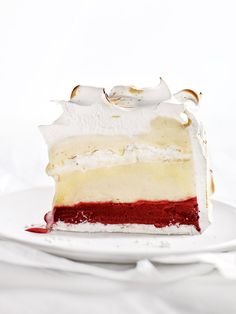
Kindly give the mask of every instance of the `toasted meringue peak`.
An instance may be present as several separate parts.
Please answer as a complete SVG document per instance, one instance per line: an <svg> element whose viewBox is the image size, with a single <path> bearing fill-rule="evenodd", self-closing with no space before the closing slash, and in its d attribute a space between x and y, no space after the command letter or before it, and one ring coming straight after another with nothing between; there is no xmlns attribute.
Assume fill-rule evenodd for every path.
<svg viewBox="0 0 236 314"><path fill-rule="evenodd" d="M178 92L179 93L174 94L174 97L179 101L184 104L185 103L188 101L192 101L194 104L198 105L200 100L201 92L199 95L194 91L190 89L184 89Z"/></svg>
<svg viewBox="0 0 236 314"><path fill-rule="evenodd" d="M103 92L105 97L108 102L110 102L109 99L109 97L105 90L105 88L103 88Z"/></svg>
<svg viewBox="0 0 236 314"><path fill-rule="evenodd" d="M152 88L148 88L138 89L132 86L117 86L113 87L109 94L106 93L104 88L78 85L72 90L70 101L79 105L85 106L94 104L99 103L113 104L121 109L130 109L139 107L144 106L157 105L162 102L171 98L171 94L165 82L161 78L158 86Z"/></svg>
<svg viewBox="0 0 236 314"><path fill-rule="evenodd" d="M70 102L76 103L76 104L84 106L87 106L98 103L107 103L108 101L107 95L105 92L104 88L88 86L84 86L78 85L72 90Z"/></svg>
<svg viewBox="0 0 236 314"><path fill-rule="evenodd" d="M210 169L211 181L211 191L213 195L215 191L215 186L213 173L212 169Z"/></svg>
<svg viewBox="0 0 236 314"><path fill-rule="evenodd" d="M127 109L138 107L140 106L157 105L163 101L170 99L171 94L165 82L161 78L158 86L151 88L146 88L138 89L132 86L117 86L113 87L109 94L108 98L110 102L122 108Z"/></svg>
<svg viewBox="0 0 236 314"><path fill-rule="evenodd" d="M133 94L139 94L143 92L143 89L137 89L134 87L130 87L129 90L130 93Z"/></svg>
<svg viewBox="0 0 236 314"><path fill-rule="evenodd" d="M79 89L80 85L78 85L74 87L71 93L70 99L74 98L77 94Z"/></svg>

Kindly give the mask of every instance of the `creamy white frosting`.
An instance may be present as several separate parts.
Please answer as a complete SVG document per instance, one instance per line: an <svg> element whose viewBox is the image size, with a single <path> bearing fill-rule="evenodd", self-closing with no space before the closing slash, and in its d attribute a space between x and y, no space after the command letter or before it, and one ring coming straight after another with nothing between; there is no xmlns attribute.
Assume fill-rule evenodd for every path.
<svg viewBox="0 0 236 314"><path fill-rule="evenodd" d="M129 93L129 87L125 86L120 86L114 87L111 91L110 96L106 96L103 88L98 88L87 86L80 86L76 95L69 101L56 101L61 105L63 110L62 114L53 124L46 126L40 126L40 129L49 147L63 139L71 136L82 135L133 135L148 132L150 128L150 121L156 117L161 115L174 117L179 120L179 115L183 109L183 105L163 104L162 102L171 98L170 91L162 79L160 83L156 88L144 88L140 94ZM125 108L126 100L128 103L129 109Z"/></svg>
<svg viewBox="0 0 236 314"><path fill-rule="evenodd" d="M205 230L211 221L210 217L211 209L211 203L207 196L208 186L208 178L210 170L209 167L209 160L207 152L207 148L205 136L205 131L202 124L199 119L198 113L197 113L195 108L191 106L185 111L192 122L189 128L190 137L192 148L193 161L194 167L194 171L196 186L196 191L199 210L199 223L202 230ZM208 207L206 206L208 202Z"/></svg>
<svg viewBox="0 0 236 314"><path fill-rule="evenodd" d="M131 111L125 111L114 105L99 103L95 103L89 106L83 106L70 102L63 101L59 103L62 104L63 112L59 119L54 122L53 124L45 126L40 126L40 130L44 137L49 147L66 138L79 135L122 135L131 136L149 132L150 128L150 123L155 117L162 116L170 117L181 122L181 114L185 108L183 104L176 104L164 102L152 106L136 108Z"/></svg>

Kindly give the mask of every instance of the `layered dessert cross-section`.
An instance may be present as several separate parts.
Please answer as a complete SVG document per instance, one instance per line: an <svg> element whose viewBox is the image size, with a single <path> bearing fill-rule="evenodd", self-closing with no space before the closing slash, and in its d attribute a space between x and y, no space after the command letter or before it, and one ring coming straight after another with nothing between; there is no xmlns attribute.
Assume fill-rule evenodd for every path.
<svg viewBox="0 0 236 314"><path fill-rule="evenodd" d="M195 234L204 231L210 221L211 172L208 165L207 148L204 129L198 117L199 96L191 90L184 90L172 96L165 82L162 79L157 87L138 89L128 86L114 86L108 95L103 88L80 86L73 88L70 101L60 101L63 111L62 115L53 124L39 127L49 148L49 163L46 172L55 179L55 193L52 210L45 215L48 229L65 230L83 232L123 232L163 234Z"/></svg>

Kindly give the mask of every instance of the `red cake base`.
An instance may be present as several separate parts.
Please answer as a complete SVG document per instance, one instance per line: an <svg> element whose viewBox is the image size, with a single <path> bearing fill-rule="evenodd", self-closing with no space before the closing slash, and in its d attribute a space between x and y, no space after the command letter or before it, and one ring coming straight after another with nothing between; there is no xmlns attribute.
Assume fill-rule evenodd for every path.
<svg viewBox="0 0 236 314"><path fill-rule="evenodd" d="M81 202L72 206L55 206L52 212L45 215L45 220L47 223L49 229L57 222L60 221L70 224L77 224L85 222L94 223L101 223L105 225L110 224L144 224L153 225L159 228L174 225L195 225L196 230L200 232L199 221L197 198L195 197L181 201L152 201L140 200L136 202L130 203L97 202Z"/></svg>

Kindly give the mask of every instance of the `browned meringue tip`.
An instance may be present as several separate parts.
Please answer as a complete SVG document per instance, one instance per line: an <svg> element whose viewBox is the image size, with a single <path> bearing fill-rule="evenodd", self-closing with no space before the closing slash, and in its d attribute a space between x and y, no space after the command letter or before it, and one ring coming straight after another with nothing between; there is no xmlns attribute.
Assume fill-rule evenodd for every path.
<svg viewBox="0 0 236 314"><path fill-rule="evenodd" d="M211 181L211 191L213 195L215 191L215 186L213 173L212 169L210 169Z"/></svg>
<svg viewBox="0 0 236 314"><path fill-rule="evenodd" d="M198 105L200 101L200 96L201 98L202 94L201 92L199 95L194 91L190 89L184 89L175 94L174 95L176 99L183 102L183 103L188 100L192 101L197 105Z"/></svg>
<svg viewBox="0 0 236 314"><path fill-rule="evenodd" d="M215 185L213 175L211 178L211 189L213 195L215 192Z"/></svg>
<svg viewBox="0 0 236 314"><path fill-rule="evenodd" d="M187 127L191 125L192 121L189 117L187 122L182 125L185 127Z"/></svg>
<svg viewBox="0 0 236 314"><path fill-rule="evenodd" d="M111 103L108 95L105 90L105 88L103 88L103 92L106 99L109 103Z"/></svg>
<svg viewBox="0 0 236 314"><path fill-rule="evenodd" d="M80 87L80 85L78 85L74 87L71 93L70 99L71 99L76 96Z"/></svg>
<svg viewBox="0 0 236 314"><path fill-rule="evenodd" d="M200 99L199 100L199 95L194 91L190 89L184 89L183 91L190 94L191 96L195 98L198 103Z"/></svg>
<svg viewBox="0 0 236 314"><path fill-rule="evenodd" d="M134 87L129 87L129 93L137 95L138 94L139 94L143 93L143 89L138 89Z"/></svg>

